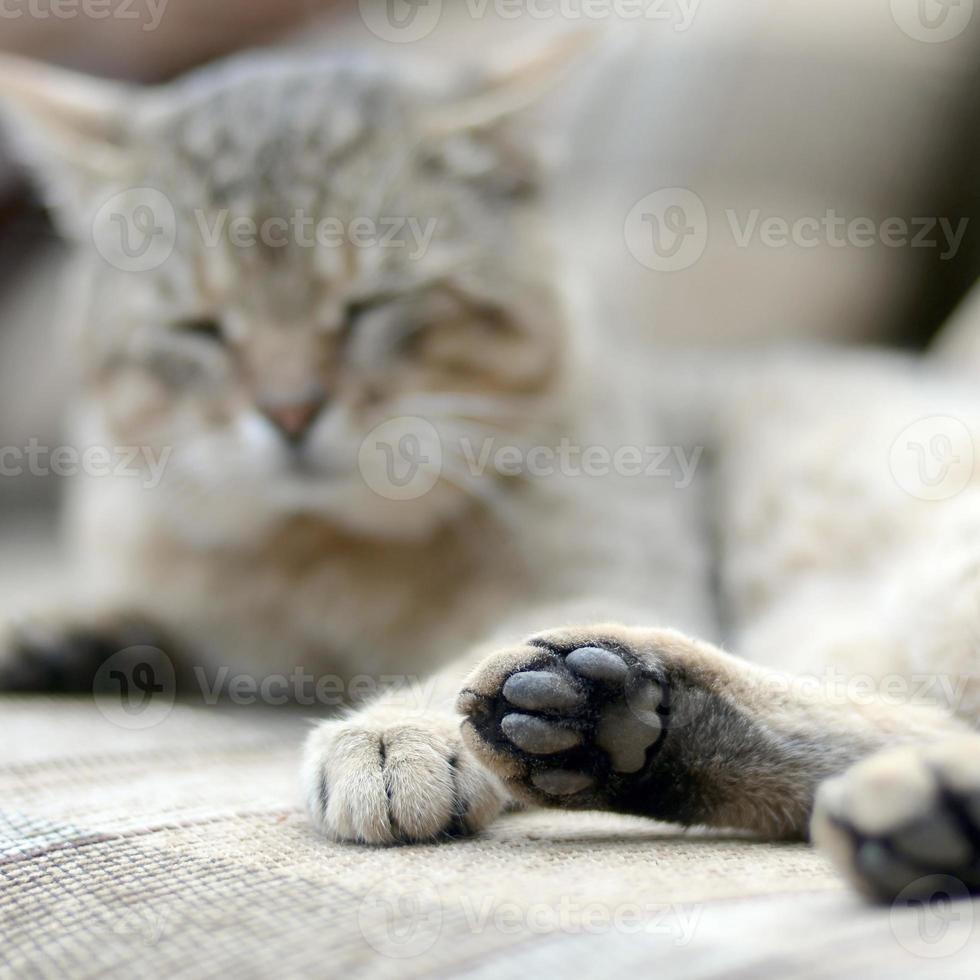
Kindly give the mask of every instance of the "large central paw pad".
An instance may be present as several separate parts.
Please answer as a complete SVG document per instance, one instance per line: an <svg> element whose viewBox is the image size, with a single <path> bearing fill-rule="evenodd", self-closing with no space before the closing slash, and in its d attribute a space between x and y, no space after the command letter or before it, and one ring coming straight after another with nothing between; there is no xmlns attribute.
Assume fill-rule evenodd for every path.
<svg viewBox="0 0 980 980"><path fill-rule="evenodd" d="M484 663L470 679L459 699L458 708L464 715L463 738L481 761L503 777L513 792L534 802L571 807L605 806L628 784L642 779L665 734L667 718L667 689L661 673L616 643L561 647L535 640L527 646L500 653Z"/></svg>

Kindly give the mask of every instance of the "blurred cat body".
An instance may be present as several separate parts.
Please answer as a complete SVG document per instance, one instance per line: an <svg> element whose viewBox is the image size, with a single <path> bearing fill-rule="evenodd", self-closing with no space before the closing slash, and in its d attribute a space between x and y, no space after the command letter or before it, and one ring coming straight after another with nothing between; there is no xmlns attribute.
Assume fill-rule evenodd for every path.
<svg viewBox="0 0 980 980"><path fill-rule="evenodd" d="M588 486L548 474L534 482L497 471L480 454L554 447L562 437L579 447L606 444L605 426L629 409L639 417L632 436L618 422L624 445L647 446L656 426L627 390L603 391L590 381L605 350L570 324L589 318L568 313L581 300L559 282L533 191L536 164L511 133L510 115L522 106L541 60L471 81L468 95L401 83L369 61L248 56L157 91L135 92L106 84L91 87L16 64L9 75L25 94L11 126L40 168L67 234L84 242L93 227L108 241L79 251L72 329L83 385L72 418L76 445L139 446L166 461L160 484L150 490L136 479L82 478L71 489L66 523L80 567L80 604L130 609L164 621L180 646L212 670L228 664L255 675L296 667L354 675L383 669L422 673L495 631L503 611L559 601L596 567L555 575L555 558L563 546L562 498L575 510L597 506ZM440 478L414 500L386 493L383 454L362 451L369 434L391 418L420 416L437 431ZM163 196L178 231L173 253L144 273L117 268L119 226L99 218L100 208L138 209L148 187ZM297 240L295 216L343 228L412 219L432 231L424 252L382 240L329 247ZM697 588L681 588L674 569L648 587L677 594L677 619L693 629L704 614ZM282 243L231 241L236 222L281 219L294 233ZM611 556L633 546L633 521L623 521L619 548L610 521L590 521ZM690 554L676 520L651 516L651 536L676 535L676 553ZM278 415L312 412L300 440L281 430ZM70 93L80 116L66 122L55 109Z"/></svg>

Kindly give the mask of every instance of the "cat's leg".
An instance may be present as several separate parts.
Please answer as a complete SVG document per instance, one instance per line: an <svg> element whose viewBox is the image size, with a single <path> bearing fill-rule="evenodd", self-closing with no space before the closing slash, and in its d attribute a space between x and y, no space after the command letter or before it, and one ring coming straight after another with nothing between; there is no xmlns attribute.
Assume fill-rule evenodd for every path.
<svg viewBox="0 0 980 980"><path fill-rule="evenodd" d="M977 403L975 391L950 379L879 359L802 379L793 365L768 376L725 415L728 437L719 467L719 531L722 592L739 647L768 662L843 679L859 679L900 700L940 702L972 727L980 724L980 561ZM819 788L812 828L814 839L864 892L883 899L942 891L941 877L959 880L961 890L980 888L980 735L963 735L936 743L903 745L872 756Z"/></svg>
<svg viewBox="0 0 980 980"><path fill-rule="evenodd" d="M147 680L157 684L173 678L172 643L167 633L141 613L124 611L70 612L66 606L63 611L11 619L0 627L0 692L101 693L120 693L102 668L112 657L115 669L126 671L129 659L140 665L149 664Z"/></svg>
<svg viewBox="0 0 980 980"><path fill-rule="evenodd" d="M510 614L487 643L477 646L422 685L391 692L346 716L321 723L307 739L302 769L302 780L309 811L316 827L332 839L377 844L432 840L481 830L513 799L498 777L480 761L463 739L457 697L467 675L492 652L542 623L575 621L585 610L630 615L626 606L606 599L567 600L530 606Z"/></svg>
<svg viewBox="0 0 980 980"><path fill-rule="evenodd" d="M459 698L465 743L517 798L548 806L615 810L683 823L745 828L770 836L805 837L818 785L886 745L929 739L960 730L960 724L938 709L836 701L823 690L750 664L670 630L592 626L538 634L526 643L492 655L470 675Z"/></svg>
<svg viewBox="0 0 980 980"><path fill-rule="evenodd" d="M956 890L980 892L980 735L970 733L927 745L913 745L887 750L864 760L839 777L826 782L818 792L812 830L814 839L853 883L872 897L886 900L927 896L943 889L950 880Z"/></svg>
<svg viewBox="0 0 980 980"><path fill-rule="evenodd" d="M980 891L980 735L970 734L927 745L912 745L876 754L820 788L813 823L813 838L863 892L880 899L927 897L940 891L954 895ZM937 700L973 727L980 723L980 662L975 641L980 624L980 578L975 557L953 539L947 548L938 549L929 564L912 560L897 566L896 575L902 584L880 616L890 657L886 662L911 698ZM843 658L834 646L828 647L828 662L840 663ZM961 524L964 531L972 527L972 519ZM967 546L973 537L965 532Z"/></svg>
<svg viewBox="0 0 980 980"><path fill-rule="evenodd" d="M510 797L497 776L482 764L462 737L456 699L467 675L491 653L549 624L614 619L635 623L649 612L649 596L658 596L658 618L708 632L714 628L705 550L698 544L695 488L688 486L659 503L636 487L592 494L582 482L568 480L552 488L543 505L530 512L522 539L523 552L540 567L540 577L549 587L505 608L492 590L484 601L502 610L484 644L470 650L432 680L424 700L412 689L386 696L343 719L326 721L310 735L306 748L302 782L315 826L332 838L377 844L434 839L453 833L478 831L498 814ZM569 494L576 500L572 512L566 504Z"/></svg>

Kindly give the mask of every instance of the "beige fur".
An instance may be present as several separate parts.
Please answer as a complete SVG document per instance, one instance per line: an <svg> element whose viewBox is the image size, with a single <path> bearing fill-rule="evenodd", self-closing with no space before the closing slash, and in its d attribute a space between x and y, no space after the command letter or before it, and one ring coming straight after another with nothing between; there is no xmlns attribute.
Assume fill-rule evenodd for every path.
<svg viewBox="0 0 980 980"><path fill-rule="evenodd" d="M899 359L803 354L742 362L671 358L617 346L614 325L594 321L551 265L532 195L534 174L511 117L525 102L519 74L409 83L370 64L247 58L162 89L139 93L65 78L13 60L0 64L0 92L10 95L12 128L48 183L67 234L85 238L101 203L128 188L153 186L172 202L181 230L226 205L258 219L299 209L346 218L408 213L436 220L431 246L412 261L398 250L204 247L191 235L160 268L124 273L82 248L84 299L75 332L83 391L74 414L80 440L173 449L162 482L151 490L127 480L81 480L68 503L80 587L39 622L69 623L39 644L29 628L8 631L5 675L21 681L80 631L113 639L107 620L142 619L172 639L172 656L209 676L224 667L259 678L300 667L314 675L398 674L407 683L311 734L303 763L303 786L315 825L334 838L380 844L480 830L513 795L551 805L599 805L776 835L805 835L818 785L892 742L924 747L977 723L977 476L948 501L917 500L888 468L889 452L905 428L930 413L961 419L978 442L980 401L969 388ZM489 438L526 454L535 447L663 448L699 465L640 475L471 473L462 448ZM410 414L434 425L445 457L439 480L419 498L398 501L369 488L358 450L379 422ZM537 672L577 708L564 713L546 700L518 738L578 738L577 770L553 752L517 751L489 721L508 710L507 682ZM607 766L610 717L630 729L630 683L662 704L650 721L649 784ZM963 684L942 704L893 704L876 686L862 699L835 697L822 670L881 681L925 671ZM632 673L625 689L587 679L566 666L583 646L615 654ZM276 411L302 412L313 401L319 410L296 457L271 422ZM838 825L865 820L828 788ZM907 772L894 766L875 778L901 786ZM725 637L754 666L711 645ZM543 626L580 626L527 639Z"/></svg>

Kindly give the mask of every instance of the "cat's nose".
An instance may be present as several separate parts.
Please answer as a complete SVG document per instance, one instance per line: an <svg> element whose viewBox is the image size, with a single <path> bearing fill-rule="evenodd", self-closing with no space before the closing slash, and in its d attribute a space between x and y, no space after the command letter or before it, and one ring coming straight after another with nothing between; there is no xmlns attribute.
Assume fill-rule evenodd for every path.
<svg viewBox="0 0 980 980"><path fill-rule="evenodd" d="M270 404L259 407L266 418L274 424L287 441L294 444L301 442L322 410L326 402L324 397L319 396L301 401Z"/></svg>

